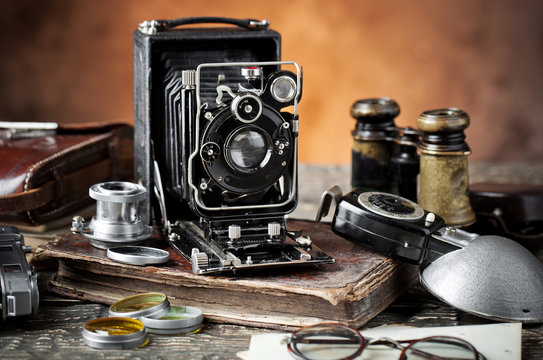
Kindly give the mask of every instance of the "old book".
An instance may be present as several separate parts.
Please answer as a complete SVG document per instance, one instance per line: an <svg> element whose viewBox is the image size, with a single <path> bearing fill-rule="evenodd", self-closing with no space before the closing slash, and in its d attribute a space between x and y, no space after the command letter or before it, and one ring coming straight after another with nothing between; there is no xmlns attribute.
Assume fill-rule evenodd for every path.
<svg viewBox="0 0 543 360"><path fill-rule="evenodd" d="M173 305L189 305L201 308L209 321L276 328L283 327L296 327L326 321L338 321L354 327L360 327L382 311L417 280L417 267L384 257L335 235L328 224L290 220L289 229L304 229L316 245L336 259L335 263L326 265L254 270L235 274L225 274L209 276L192 274L190 263L164 242L158 241L152 245L169 250L172 258L166 264L159 266L137 266L118 263L107 258L105 251L93 248L83 236L68 234L60 236L56 241L40 246L36 252L36 261L58 260L58 271L48 285L51 291L62 296L109 304L128 296L143 292L161 292L167 295Z"/></svg>

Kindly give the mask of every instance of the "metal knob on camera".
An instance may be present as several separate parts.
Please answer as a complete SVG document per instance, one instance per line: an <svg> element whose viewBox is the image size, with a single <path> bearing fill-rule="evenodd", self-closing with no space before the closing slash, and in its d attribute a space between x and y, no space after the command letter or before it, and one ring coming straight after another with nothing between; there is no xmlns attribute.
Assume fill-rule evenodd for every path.
<svg viewBox="0 0 543 360"><path fill-rule="evenodd" d="M131 244L143 241L151 236L151 227L145 224L141 219L139 215L139 202L145 198L146 190L143 186L137 184L126 182L115 181L96 184L90 187L89 192L89 196L96 200L96 215L87 225L80 216L73 217L72 226L72 231L76 233L81 233L88 238L93 246L104 249L116 246Z"/></svg>
<svg viewBox="0 0 543 360"><path fill-rule="evenodd" d="M466 226L475 222L475 214L471 207L469 195L469 181L467 156L471 153L470 149L465 140L464 130L469 126L470 120L469 115L460 109L452 108L425 111L417 119L418 127L423 133L421 142L419 146L420 152L420 188L417 202L424 208L441 216L449 226Z"/></svg>

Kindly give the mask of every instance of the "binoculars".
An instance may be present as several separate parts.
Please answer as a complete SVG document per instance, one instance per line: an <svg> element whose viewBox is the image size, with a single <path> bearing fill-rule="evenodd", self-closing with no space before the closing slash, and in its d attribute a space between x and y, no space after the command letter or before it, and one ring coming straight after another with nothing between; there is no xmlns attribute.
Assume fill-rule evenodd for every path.
<svg viewBox="0 0 543 360"><path fill-rule="evenodd" d="M400 114L400 108L396 101L389 98L375 98L356 101L351 108L351 116L356 119L356 125L353 131L352 166L352 188L367 191L381 191L399 195L419 203L422 207L443 217L446 225L462 227L475 223L475 214L471 208L469 194L469 181L467 157L471 152L465 140L464 130L469 126L470 118L464 111L456 108L449 108L425 111L418 116L417 123L418 129L397 127L394 120Z"/></svg>

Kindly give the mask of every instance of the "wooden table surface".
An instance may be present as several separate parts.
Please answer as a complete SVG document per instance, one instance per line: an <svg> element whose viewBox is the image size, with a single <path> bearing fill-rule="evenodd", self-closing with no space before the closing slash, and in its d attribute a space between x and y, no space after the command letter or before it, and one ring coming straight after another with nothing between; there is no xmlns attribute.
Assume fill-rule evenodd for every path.
<svg viewBox="0 0 543 360"><path fill-rule="evenodd" d="M82 326L88 321L108 315L106 305L80 302L51 296L41 289L40 309L38 314L27 318L12 318L5 322L0 322L0 359L63 359L204 359L208 360L235 359L237 353L248 349L251 336L255 334L274 332L274 330L205 322L200 333L181 336L166 336L150 335L150 342L145 348L130 350L98 350L92 349L83 344L81 333ZM419 286L415 286L408 292L370 322L363 329L388 324L404 324L414 326L448 326L492 323L493 322L464 313L442 303ZM349 168L345 166L330 167L310 166L305 165L300 168L301 185L300 204L293 217L313 219L317 203L323 190L334 184L342 185L345 190L349 187ZM520 182L543 183L543 165L496 165L482 164L469 167L472 180L481 181L490 178L507 182ZM543 325L524 325L522 332L522 359L543 359ZM50 274L40 272L40 283L45 282Z"/></svg>

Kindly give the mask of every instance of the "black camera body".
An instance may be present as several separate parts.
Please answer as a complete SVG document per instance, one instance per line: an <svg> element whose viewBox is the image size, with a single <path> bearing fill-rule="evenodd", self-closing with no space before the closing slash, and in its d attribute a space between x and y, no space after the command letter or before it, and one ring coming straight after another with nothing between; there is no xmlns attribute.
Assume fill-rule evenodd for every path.
<svg viewBox="0 0 543 360"><path fill-rule="evenodd" d="M167 160L164 178L166 202L187 203L194 214L208 221L242 218L246 218L249 213L253 218L282 216L295 208L297 200L296 163L298 115L280 111L287 106L296 107L300 94L297 90L301 82L300 73L296 74L288 71L275 71L266 76L265 65L275 67L288 62L252 63L216 63L199 65L197 71L189 70L183 71L180 77L171 76L165 87L167 99L166 129L163 158ZM210 85L214 89L206 89L201 80L218 70L230 73L248 74L249 79L242 81L236 77L237 84L228 85L224 83ZM216 97L211 101L206 102L202 94L216 90ZM170 91L181 93L179 106ZM291 86L284 94L276 86ZM276 91L286 96L282 102L278 101ZM185 216L182 212L174 212L173 216ZM181 89L174 84L181 80ZM198 89L195 85L196 81L200 84ZM174 111L178 105L181 111Z"/></svg>
<svg viewBox="0 0 543 360"><path fill-rule="evenodd" d="M37 283L37 275L34 270L28 263L26 259L25 254L31 251L30 247L24 245L24 238L19 232L17 228L10 226L0 226L0 283L1 287L0 300L0 319L5 320L11 317L37 314L39 305L39 293Z"/></svg>
<svg viewBox="0 0 543 360"><path fill-rule="evenodd" d="M236 27L208 28L163 29L159 20L146 28L143 22L134 34L134 92L135 114L135 180L150 190L143 204L141 215L144 222L151 223L153 216L154 160L163 174L166 204L176 203L176 207L168 206L172 216L187 219L198 217L190 208L189 189L181 185L187 183L188 165L180 160L189 157L194 142L199 139L192 124L186 123L181 127L181 111L184 115L186 111L179 106L181 92L182 70L194 70L203 63L274 61L280 60L280 34L266 28L244 29ZM201 86L211 90L206 94L202 94L201 104L215 102L213 91L221 74L217 71L208 78L202 80ZM192 116L196 116L196 99L192 98L193 107L188 111ZM239 74L235 74L237 78L229 80L230 87L243 77ZM180 185L185 194L179 196L179 191L171 189ZM174 183L170 184L168 178L175 178ZM176 150L172 152L172 148L177 146Z"/></svg>
<svg viewBox="0 0 543 360"><path fill-rule="evenodd" d="M150 190L141 212L143 220L161 225L171 244L192 262L194 272L203 273L282 263L332 262L331 258L311 255L311 246L299 239L306 247L300 250L295 235L293 243L289 243L285 216L296 208L298 198L297 191L298 103L301 97L302 69L294 62L280 60L280 34L267 28L267 22L214 18L187 18L171 21L145 22L134 36L135 146L135 164L136 180ZM230 22L240 27L165 29L171 26L200 22Z"/></svg>

